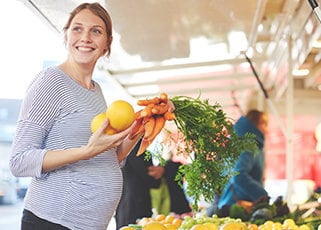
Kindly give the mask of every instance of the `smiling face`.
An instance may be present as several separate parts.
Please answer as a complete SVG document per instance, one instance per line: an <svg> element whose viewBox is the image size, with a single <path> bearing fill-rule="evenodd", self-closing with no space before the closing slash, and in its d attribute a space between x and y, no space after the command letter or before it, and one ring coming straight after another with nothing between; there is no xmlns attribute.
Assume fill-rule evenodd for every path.
<svg viewBox="0 0 321 230"><path fill-rule="evenodd" d="M65 42L69 52L69 60L78 64L88 64L94 66L99 58L105 54L108 49L108 38L104 21L99 17L87 9L83 9L73 18L68 28L65 32Z"/></svg>

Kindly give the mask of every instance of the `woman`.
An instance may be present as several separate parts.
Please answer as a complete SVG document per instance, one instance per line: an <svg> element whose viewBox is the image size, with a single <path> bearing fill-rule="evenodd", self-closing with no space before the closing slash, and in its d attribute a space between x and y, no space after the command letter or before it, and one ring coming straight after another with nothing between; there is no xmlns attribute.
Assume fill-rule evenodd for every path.
<svg viewBox="0 0 321 230"><path fill-rule="evenodd" d="M251 133L255 135L255 137L259 151L257 154L249 152L242 152L239 157L234 167L234 171L239 173L237 175L232 177L230 181L226 186L218 202L218 208L223 210L240 200L244 200L253 202L268 195L263 186L263 176L265 160L263 149L264 149L265 134L267 133L268 123L268 118L265 113L257 110L250 110L246 115L241 117L234 125L235 132L240 136L244 135L246 133ZM207 214L212 215L213 213Z"/></svg>
<svg viewBox="0 0 321 230"><path fill-rule="evenodd" d="M58 66L48 68L39 73L31 83L26 93L17 126L10 163L11 170L14 175L20 177L32 177L32 181L26 194L21 229L27 230L46 229L68 229L105 230L118 204L122 189L122 176L120 168L120 164L141 137L140 135L134 140L130 141L127 137L131 127L115 135L108 135L103 132L108 124L108 120L92 135L90 128L91 119L97 114L105 111L107 107L100 86L91 79L97 60L105 55L109 57L112 40L112 23L108 12L98 3L83 3L73 10L64 29L64 38L68 53L66 60Z"/></svg>

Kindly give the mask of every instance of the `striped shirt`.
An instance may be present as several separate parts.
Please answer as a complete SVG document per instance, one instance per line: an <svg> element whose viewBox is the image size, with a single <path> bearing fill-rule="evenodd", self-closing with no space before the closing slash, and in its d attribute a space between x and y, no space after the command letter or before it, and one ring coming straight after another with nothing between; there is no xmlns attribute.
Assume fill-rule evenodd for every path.
<svg viewBox="0 0 321 230"><path fill-rule="evenodd" d="M93 91L84 88L57 67L50 67L39 73L29 86L22 106L18 123L10 160L11 171L15 176L24 177L33 177L25 198L25 208L39 217L54 223L58 223L71 229L98 230L106 230L108 224L113 215L119 201L122 189L122 176L115 149L110 150L91 159L77 162L46 173L42 173L42 163L44 156L48 150L75 148L86 145L91 135L90 124L93 117L99 113L104 112L106 108L106 103L100 87L95 81Z"/></svg>

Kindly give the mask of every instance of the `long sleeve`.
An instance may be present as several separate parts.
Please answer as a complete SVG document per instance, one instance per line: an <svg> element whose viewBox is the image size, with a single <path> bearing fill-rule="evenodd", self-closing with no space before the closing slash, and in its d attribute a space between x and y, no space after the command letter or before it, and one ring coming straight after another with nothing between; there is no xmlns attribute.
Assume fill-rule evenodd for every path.
<svg viewBox="0 0 321 230"><path fill-rule="evenodd" d="M232 178L233 187L235 194L238 199L251 200L255 200L262 196L267 195L267 193L264 188L262 184L262 175L264 164L264 157L262 152L260 152L256 155L253 153L243 152L240 156L235 166L235 170L239 174Z"/></svg>

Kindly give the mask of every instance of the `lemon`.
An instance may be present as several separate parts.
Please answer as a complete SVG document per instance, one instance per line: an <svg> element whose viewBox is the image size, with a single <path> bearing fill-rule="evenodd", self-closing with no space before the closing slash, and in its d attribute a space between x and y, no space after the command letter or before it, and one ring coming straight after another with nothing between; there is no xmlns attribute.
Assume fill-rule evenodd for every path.
<svg viewBox="0 0 321 230"><path fill-rule="evenodd" d="M106 116L109 120L111 127L119 132L126 129L134 122L135 118L135 113L134 109L131 104L123 100L117 100L113 102L112 102L108 108L106 110Z"/></svg>
<svg viewBox="0 0 321 230"><path fill-rule="evenodd" d="M128 226L123 226L125 227L122 227L118 230L135 230L135 228Z"/></svg>
<svg viewBox="0 0 321 230"><path fill-rule="evenodd" d="M226 223L220 227L220 230L244 230L247 228L243 225L245 224L233 222L229 222L227 223Z"/></svg>
<svg viewBox="0 0 321 230"><path fill-rule="evenodd" d="M209 230L207 227L202 224L197 224L193 225L194 226L190 229L193 230Z"/></svg>
<svg viewBox="0 0 321 230"><path fill-rule="evenodd" d="M149 223L148 223L144 225L143 224L142 230L167 230L167 229L164 224L157 222L151 222Z"/></svg>
<svg viewBox="0 0 321 230"><path fill-rule="evenodd" d="M175 226L180 227L181 224L183 220L178 218L175 218L172 222L172 224L177 225Z"/></svg>
<svg viewBox="0 0 321 230"><path fill-rule="evenodd" d="M297 229L302 230L310 230L310 227L306 224L304 224L298 227L300 228Z"/></svg>
<svg viewBox="0 0 321 230"><path fill-rule="evenodd" d="M175 218L173 215L167 215L165 218L165 223L172 223Z"/></svg>
<svg viewBox="0 0 321 230"><path fill-rule="evenodd" d="M165 226L167 230L178 230L178 227L176 225L168 223L165 223L164 226Z"/></svg>
<svg viewBox="0 0 321 230"><path fill-rule="evenodd" d="M248 225L248 229L251 230L258 230L258 226L255 224L251 223Z"/></svg>
<svg viewBox="0 0 321 230"><path fill-rule="evenodd" d="M218 226L214 223L210 222L207 222L202 225L206 226L209 230L218 230Z"/></svg>
<svg viewBox="0 0 321 230"><path fill-rule="evenodd" d="M289 218L284 220L282 225L284 226L282 227L289 228L295 228L296 226L296 224L294 220Z"/></svg>
<svg viewBox="0 0 321 230"><path fill-rule="evenodd" d="M165 214L158 214L155 218L156 221L160 221L165 220L166 216Z"/></svg>

